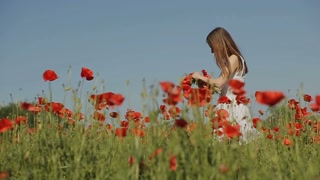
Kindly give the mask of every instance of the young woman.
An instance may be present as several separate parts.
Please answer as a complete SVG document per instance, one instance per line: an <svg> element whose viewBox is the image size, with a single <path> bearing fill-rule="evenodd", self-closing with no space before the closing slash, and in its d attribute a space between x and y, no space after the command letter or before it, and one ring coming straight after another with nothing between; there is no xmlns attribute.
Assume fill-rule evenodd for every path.
<svg viewBox="0 0 320 180"><path fill-rule="evenodd" d="M242 134L241 138L247 142L255 137L259 133L253 126L250 110L246 105L242 103L238 104L236 101L236 96L233 92L229 85L229 80L236 79L244 83L245 81L245 76L248 72L248 68L246 62L243 57L241 53L233 39L226 29L221 27L217 27L209 33L206 40L211 50L215 57L216 63L221 71L220 77L216 78L208 78L202 75L198 72L193 73L192 78L203 83L208 83L211 87L215 86L221 89L221 93L220 96L226 96L232 102L228 103L221 103L217 104L217 109L224 109L228 111L230 116L228 120L232 122L236 122L239 126Z"/></svg>

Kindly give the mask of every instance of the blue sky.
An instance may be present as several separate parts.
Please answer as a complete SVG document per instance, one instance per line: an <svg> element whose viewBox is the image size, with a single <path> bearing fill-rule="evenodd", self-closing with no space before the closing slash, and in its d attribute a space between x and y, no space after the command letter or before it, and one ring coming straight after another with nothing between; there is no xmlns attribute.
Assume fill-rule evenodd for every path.
<svg viewBox="0 0 320 180"><path fill-rule="evenodd" d="M320 27L319 19L320 13L320 4L317 0L303 1L294 0L288 1L278 1L274 0L264 1L245 0L241 1L185 0L167 1L149 1L145 0L129 1L120 1L98 0L88 1L80 0L58 1L30 0L26 1L4 0L0 2L0 77L0 103L5 104L10 102L10 93L15 101L32 100L43 91L48 95L48 83L43 81L42 74L46 69L55 70L60 78L52 83L54 101L62 101L64 94L62 83L76 88L80 79L81 67L87 67L95 71L95 81L85 82L83 92L90 91L96 85L100 91L104 79L105 91L121 93L127 98L122 108L133 108L139 110L141 103L142 82L144 78L147 86L158 85L158 81L171 81L177 83L184 74L204 69L216 76L220 73L205 41L207 34L214 28L219 26L224 27L229 31L240 48L247 62L249 70L246 80L246 88L249 96L253 96L256 90L279 90L285 92L288 97L295 98L298 90L303 86L302 91L313 96L320 93L319 73ZM72 79L67 79L69 66L71 66ZM71 92L67 92L67 97L71 100ZM129 80L129 86L125 83Z"/></svg>

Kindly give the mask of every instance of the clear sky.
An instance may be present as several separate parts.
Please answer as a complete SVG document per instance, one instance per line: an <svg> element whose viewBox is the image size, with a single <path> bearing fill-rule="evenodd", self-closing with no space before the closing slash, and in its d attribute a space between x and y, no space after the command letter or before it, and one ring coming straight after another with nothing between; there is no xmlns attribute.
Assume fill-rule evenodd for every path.
<svg viewBox="0 0 320 180"><path fill-rule="evenodd" d="M46 69L55 70L60 78L52 83L54 101L61 102L64 94L61 84L66 84L76 88L77 84L81 79L80 75L81 67L88 67L95 72L95 81L86 82L82 91L89 91L96 85L101 89L101 80L104 80L105 90L120 93L127 97L122 107L139 109L141 105L142 82L144 78L147 85L158 85L158 81L171 81L177 83L184 74L204 69L217 76L220 72L215 63L214 58L205 40L208 33L217 26L221 26L227 29L237 43L247 62L249 73L246 78L246 88L249 96L253 96L256 90L279 90L285 92L288 97L296 98L296 92L303 86L303 91L313 96L320 93L319 69L320 65L319 53L320 49L320 25L319 21L320 13L320 2L316 0L303 1L299 0L282 1L274 0L265 1L247 0L240 1L188 0L171 0L153 1L147 0L125 1L97 0L88 1L80 0L28 0L24 1L12 0L0 0L0 100L2 105L10 102L10 93L14 100L26 100L31 101L44 90L48 95L48 83L43 81L42 74ZM70 65L72 74L70 81L67 73ZM67 95L71 100L70 91ZM130 80L129 86L125 83Z"/></svg>

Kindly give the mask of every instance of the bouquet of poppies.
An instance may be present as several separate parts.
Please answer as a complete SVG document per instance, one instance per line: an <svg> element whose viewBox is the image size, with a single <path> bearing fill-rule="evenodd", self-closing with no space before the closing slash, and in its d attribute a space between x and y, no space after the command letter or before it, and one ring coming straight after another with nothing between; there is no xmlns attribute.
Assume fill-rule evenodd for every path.
<svg viewBox="0 0 320 180"><path fill-rule="evenodd" d="M212 95L213 94L215 93L220 94L220 89L205 82L199 80L197 81L191 77L193 73L190 73L182 80L181 85L184 97L189 100L189 104L193 104L192 100L193 101L197 101L200 102L200 105L203 105L210 101L211 101ZM204 70L200 71L202 72L203 76L210 78L212 77ZM195 84L199 87L197 88L193 88L192 85L194 85Z"/></svg>

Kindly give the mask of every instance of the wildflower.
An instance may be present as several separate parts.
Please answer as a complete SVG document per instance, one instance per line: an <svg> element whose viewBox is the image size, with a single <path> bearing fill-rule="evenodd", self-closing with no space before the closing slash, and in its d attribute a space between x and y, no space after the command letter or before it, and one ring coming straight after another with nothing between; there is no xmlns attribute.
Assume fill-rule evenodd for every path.
<svg viewBox="0 0 320 180"><path fill-rule="evenodd" d="M57 79L58 79L58 77L56 73L55 72L55 71L48 69L50 70L46 70L43 74L43 77L44 81L53 81Z"/></svg>
<svg viewBox="0 0 320 180"><path fill-rule="evenodd" d="M275 91L266 91L262 92L260 91L256 91L255 95L256 99L256 101L262 104L268 105L269 106L273 106L280 102L285 96L283 92Z"/></svg>
<svg viewBox="0 0 320 180"><path fill-rule="evenodd" d="M17 116L15 119L15 124L22 124L20 123L26 124L27 120L28 119L24 116Z"/></svg>
<svg viewBox="0 0 320 180"><path fill-rule="evenodd" d="M104 92L106 93L98 94L94 94L90 95L90 99L94 101L95 103L95 108L98 109L102 109L98 107L115 106L120 106L123 102L125 98L121 94L117 94L112 92Z"/></svg>
<svg viewBox="0 0 320 180"><path fill-rule="evenodd" d="M294 99L290 99L288 102L288 108L290 109L294 109L299 108L299 102Z"/></svg>
<svg viewBox="0 0 320 180"><path fill-rule="evenodd" d="M256 117L257 118L253 118L252 122L253 120L253 127L256 128L257 128L258 124L262 122L262 120L261 119Z"/></svg>
<svg viewBox="0 0 320 180"><path fill-rule="evenodd" d="M168 111L171 117L174 118L178 116L179 116L179 115L181 111L181 109L180 108L176 106L174 106L170 107L170 109Z"/></svg>
<svg viewBox="0 0 320 180"><path fill-rule="evenodd" d="M150 121L149 115L148 117L147 115L144 119L145 124L146 123L149 123Z"/></svg>
<svg viewBox="0 0 320 180"><path fill-rule="evenodd" d="M236 79L233 79L229 81L229 85L232 90L232 92L236 95L244 95L246 92L243 88L245 84L245 83L241 81Z"/></svg>
<svg viewBox="0 0 320 180"><path fill-rule="evenodd" d="M210 89L208 87L205 87L201 88L192 88L189 93L188 102L189 105L192 106L196 105L200 106L204 106L208 103L211 102L212 97Z"/></svg>
<svg viewBox="0 0 320 180"><path fill-rule="evenodd" d="M177 170L177 168L178 166L176 157L173 155L171 155L170 162L170 167L171 171L173 171Z"/></svg>
<svg viewBox="0 0 320 180"><path fill-rule="evenodd" d="M122 121L121 120L120 125L121 127L128 128L129 126L129 121L124 121L126 120Z"/></svg>
<svg viewBox="0 0 320 180"><path fill-rule="evenodd" d="M310 95L306 94L304 94L304 101L307 102L311 102L312 101L312 97Z"/></svg>
<svg viewBox="0 0 320 180"><path fill-rule="evenodd" d="M167 95L168 96L164 99L163 100L164 103L170 105L175 105L180 102L182 101L181 96L181 88L178 86L177 86L171 82L167 81L163 81L159 83L162 89Z"/></svg>
<svg viewBox="0 0 320 180"><path fill-rule="evenodd" d="M52 103L47 103L44 107L44 108L47 112L51 112L55 113L55 114L60 112L64 107L64 105L62 103L58 102L50 102Z"/></svg>
<svg viewBox="0 0 320 180"><path fill-rule="evenodd" d="M244 95L237 95L236 98L236 102L238 105L241 104L246 105L250 103L250 98L248 98Z"/></svg>
<svg viewBox="0 0 320 180"><path fill-rule="evenodd" d="M223 128L225 135L229 137L229 138L233 138L241 136L240 127L239 125L229 125L227 124L223 126Z"/></svg>
<svg viewBox="0 0 320 180"><path fill-rule="evenodd" d="M151 160L155 157L162 153L163 151L163 149L161 148L156 149L149 157L149 160Z"/></svg>
<svg viewBox="0 0 320 180"><path fill-rule="evenodd" d="M9 173L5 171L0 171L0 179L5 179L9 177Z"/></svg>
<svg viewBox="0 0 320 180"><path fill-rule="evenodd" d="M229 172L228 171L228 167L226 165L222 164L221 166L220 164L220 172L225 173Z"/></svg>
<svg viewBox="0 0 320 180"><path fill-rule="evenodd" d="M310 107L313 112L320 112L320 95L316 95L315 100L315 102L311 104L310 103Z"/></svg>
<svg viewBox="0 0 320 180"><path fill-rule="evenodd" d="M84 67L82 67L81 73L81 77L84 78L89 81L94 79L93 72L92 70Z"/></svg>
<svg viewBox="0 0 320 180"><path fill-rule="evenodd" d="M134 156L130 156L128 159L128 161L131 167L134 163L135 161L136 160L132 157Z"/></svg>
<svg viewBox="0 0 320 180"><path fill-rule="evenodd" d="M143 129L138 128L134 128L132 131L132 134L136 136L143 137L147 134L146 133Z"/></svg>
<svg viewBox="0 0 320 180"><path fill-rule="evenodd" d="M188 123L188 122L183 119L177 119L176 121L175 119L174 126L177 127L183 128L187 127Z"/></svg>
<svg viewBox="0 0 320 180"><path fill-rule="evenodd" d="M121 127L120 128L116 128L115 131L115 135L118 137L125 137L127 134L127 128Z"/></svg>
<svg viewBox="0 0 320 180"><path fill-rule="evenodd" d="M258 111L261 116L265 115L264 114L264 111L260 109L259 111Z"/></svg>
<svg viewBox="0 0 320 180"><path fill-rule="evenodd" d="M98 111L95 111L93 114L93 119L97 120L101 122L104 122L106 119L105 115Z"/></svg>
<svg viewBox="0 0 320 180"><path fill-rule="evenodd" d="M283 144L287 146L291 146L292 145L292 141L291 140L286 138L286 139L283 140Z"/></svg>
<svg viewBox="0 0 320 180"><path fill-rule="evenodd" d="M7 118L3 118L5 119L0 119L0 133L2 133L10 129L13 129L13 125L11 120Z"/></svg>
<svg viewBox="0 0 320 180"><path fill-rule="evenodd" d="M111 112L110 111L109 116L113 118L116 118L120 115L116 112Z"/></svg>
<svg viewBox="0 0 320 180"><path fill-rule="evenodd" d="M221 96L220 98L219 96L218 103L220 104L227 103L225 104L230 104L231 102L231 100L226 96Z"/></svg>

